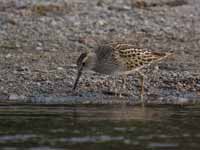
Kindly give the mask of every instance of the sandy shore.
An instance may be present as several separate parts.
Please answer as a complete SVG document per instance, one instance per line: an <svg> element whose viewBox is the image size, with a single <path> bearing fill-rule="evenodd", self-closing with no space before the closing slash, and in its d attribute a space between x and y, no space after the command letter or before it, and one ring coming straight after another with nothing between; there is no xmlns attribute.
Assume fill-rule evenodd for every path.
<svg viewBox="0 0 200 150"><path fill-rule="evenodd" d="M53 0L48 1L26 0L0 0L0 102L5 103L19 102L42 103L48 104L75 103L129 103L134 104L138 103L139 98L140 82L137 74L128 76L127 89L122 89L121 77L108 77L95 73L86 72L81 79L77 92L72 93L71 90L76 74L76 67L75 63L78 56L87 49L93 49L102 41L108 41L113 40L129 42L139 48L149 49L153 51L159 51L164 52L171 51L175 54L173 57L142 70L146 76L145 83L145 101L151 104L191 104L200 102L200 50L200 0L129 0L125 1L119 0ZM125 95L121 98L112 93L111 88L115 80L119 89Z"/></svg>

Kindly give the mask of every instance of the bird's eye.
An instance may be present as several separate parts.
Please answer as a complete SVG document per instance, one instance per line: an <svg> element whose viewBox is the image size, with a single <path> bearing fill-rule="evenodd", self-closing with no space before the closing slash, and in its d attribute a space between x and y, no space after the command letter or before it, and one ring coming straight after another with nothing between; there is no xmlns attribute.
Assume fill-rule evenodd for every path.
<svg viewBox="0 0 200 150"><path fill-rule="evenodd" d="M86 63L84 62L82 64L84 67Z"/></svg>

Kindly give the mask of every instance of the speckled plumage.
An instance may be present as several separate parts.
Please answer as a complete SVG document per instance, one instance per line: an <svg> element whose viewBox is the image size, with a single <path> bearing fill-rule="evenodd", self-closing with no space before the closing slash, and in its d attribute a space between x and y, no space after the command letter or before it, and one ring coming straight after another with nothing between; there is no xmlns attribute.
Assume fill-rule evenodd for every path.
<svg viewBox="0 0 200 150"><path fill-rule="evenodd" d="M166 57L172 53L163 53L153 52L141 49L136 48L132 45L128 44L115 44L113 43L111 44L104 45L99 47L95 52L97 56L96 62L97 62L93 69L95 71L100 73L109 74L117 73L118 74L128 74L144 67L162 59Z"/></svg>
<svg viewBox="0 0 200 150"><path fill-rule="evenodd" d="M83 70L88 70L86 69L92 70L96 72L109 75L118 74L128 74L132 73L136 71L140 73L140 74L142 78L142 86L141 95L143 95L143 85L144 83L143 74L139 72L139 70L144 67L149 65L157 61L159 61L167 57L173 53L169 53L153 52L149 51L137 48L136 48L132 45L124 43L112 43L110 44L105 44L100 46L93 52L86 52L81 54L77 61L78 74L73 88L74 89L76 88L77 84Z"/></svg>

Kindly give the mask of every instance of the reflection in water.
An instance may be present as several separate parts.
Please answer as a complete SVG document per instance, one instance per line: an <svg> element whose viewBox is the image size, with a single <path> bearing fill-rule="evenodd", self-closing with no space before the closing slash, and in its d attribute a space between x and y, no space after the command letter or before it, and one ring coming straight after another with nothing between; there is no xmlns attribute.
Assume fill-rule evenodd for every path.
<svg viewBox="0 0 200 150"><path fill-rule="evenodd" d="M167 148L172 147L176 147L179 145L176 143L151 143L150 142L149 147L152 148L158 147L156 148L161 147L159 148L164 148L169 147Z"/></svg>
<svg viewBox="0 0 200 150"><path fill-rule="evenodd" d="M104 106L78 106L74 107L66 106L0 106L0 146L2 150L13 149L21 150L22 148L32 150L53 150L76 149L90 150L99 149L134 149L154 149L158 150L165 149L170 150L174 149L179 150L200 149L199 140L200 142L200 107L168 107L156 108L148 107L144 108L121 105L123 106Z"/></svg>
<svg viewBox="0 0 200 150"><path fill-rule="evenodd" d="M78 143L83 143L94 142L92 143L99 142L104 142L115 141L119 141L124 140L124 137L121 136L117 137L112 137L108 135L102 135L98 136L88 136L78 137L64 138L59 140L63 142Z"/></svg>

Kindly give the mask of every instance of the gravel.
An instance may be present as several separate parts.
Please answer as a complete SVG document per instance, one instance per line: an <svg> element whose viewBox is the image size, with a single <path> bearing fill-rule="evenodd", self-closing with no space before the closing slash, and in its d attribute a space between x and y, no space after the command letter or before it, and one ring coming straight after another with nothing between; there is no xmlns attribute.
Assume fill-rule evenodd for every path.
<svg viewBox="0 0 200 150"><path fill-rule="evenodd" d="M123 102L132 103L136 104L139 100L140 81L137 74L129 75L127 80L126 90L122 89L121 77L107 77L96 73L86 72L81 79L78 87L78 91L74 92L71 91L76 74L76 60L80 53L89 49L93 49L99 44L104 41L123 41L128 42L140 48L149 49L153 51L160 51L164 52L171 51L175 54L173 57L142 70L146 76L145 83L145 101L150 104L189 104L198 103L200 99L200 71L199 67L200 61L200 0L129 0L125 1L121 0L62 0L0 0L0 102L5 103L9 101L20 102L40 103L41 99L46 103L73 103L77 102L84 103L116 103ZM114 91L113 83L116 82L118 88L124 95L121 99Z"/></svg>

